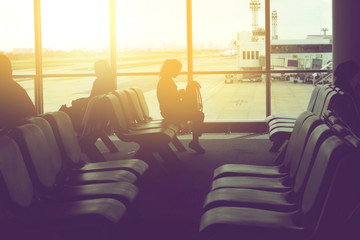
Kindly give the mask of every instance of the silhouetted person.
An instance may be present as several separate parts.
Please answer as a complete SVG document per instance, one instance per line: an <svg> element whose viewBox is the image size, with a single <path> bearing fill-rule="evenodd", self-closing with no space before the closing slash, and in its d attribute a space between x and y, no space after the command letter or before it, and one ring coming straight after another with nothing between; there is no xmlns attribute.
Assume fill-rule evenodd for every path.
<svg viewBox="0 0 360 240"><path fill-rule="evenodd" d="M178 92L177 86L173 79L179 74L182 67L182 65L178 60L172 59L165 60L159 73L160 79L157 86L157 97L159 102L161 113L165 120L166 121L176 123L185 123L188 121L192 121L192 132L193 140L189 143L189 147L199 153L204 153L205 151L202 147L199 142L199 138L202 134L202 127L204 119L204 113L189 105L185 103L184 99L187 93L183 89ZM189 84L193 84L198 85L196 81Z"/></svg>
<svg viewBox="0 0 360 240"><path fill-rule="evenodd" d="M34 105L27 93L25 89L12 79L12 66L10 61L8 57L0 53L0 129L4 129L13 125L18 121L29 116L36 116L36 110Z"/></svg>
<svg viewBox="0 0 360 240"><path fill-rule="evenodd" d="M115 90L116 90L114 78L110 67L107 61L103 60L100 60L95 62L94 67L95 74L97 78L95 80L93 84L90 96L91 97L103 94L106 94Z"/></svg>
<svg viewBox="0 0 360 240"><path fill-rule="evenodd" d="M72 101L72 106L68 108L64 104L59 110L66 112L71 118L75 129L78 131L81 129L81 125L82 121L86 108L87 104L92 97L100 95L109 93L116 90L114 78L110 67L107 61L103 60L99 60L94 63L94 68L96 79L94 80L90 95L89 97L85 98L80 98Z"/></svg>
<svg viewBox="0 0 360 240"><path fill-rule="evenodd" d="M341 99L335 102L332 107L334 112L337 113L340 118L347 123L347 124L357 136L360 136L360 96L357 88L360 86L356 85L357 84L356 80L359 80L359 67L356 61L350 60L339 64L336 68L334 72L334 85L339 88L346 93L349 98L348 102L342 102Z"/></svg>
<svg viewBox="0 0 360 240"><path fill-rule="evenodd" d="M356 74L359 72L359 67L357 63L353 60L349 60L339 64L336 68L334 72L334 78L335 76L334 84L335 86L340 88L342 90L351 94L353 94L354 90L353 86L352 86L351 82Z"/></svg>

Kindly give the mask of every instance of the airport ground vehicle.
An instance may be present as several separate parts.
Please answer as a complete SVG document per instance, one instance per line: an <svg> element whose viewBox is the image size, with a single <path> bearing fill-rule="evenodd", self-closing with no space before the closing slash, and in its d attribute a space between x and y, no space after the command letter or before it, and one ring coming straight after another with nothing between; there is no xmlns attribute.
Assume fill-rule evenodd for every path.
<svg viewBox="0 0 360 240"><path fill-rule="evenodd" d="M225 84L230 84L234 83L234 75L232 74L226 74L225 77Z"/></svg>

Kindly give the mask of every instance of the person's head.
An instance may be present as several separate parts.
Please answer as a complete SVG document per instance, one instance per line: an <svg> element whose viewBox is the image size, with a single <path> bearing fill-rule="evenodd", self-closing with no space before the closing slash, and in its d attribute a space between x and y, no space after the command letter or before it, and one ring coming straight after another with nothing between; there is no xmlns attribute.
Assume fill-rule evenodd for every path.
<svg viewBox="0 0 360 240"><path fill-rule="evenodd" d="M0 81L7 80L11 79L12 77L12 68L10 60L6 55L0 53Z"/></svg>
<svg viewBox="0 0 360 240"><path fill-rule="evenodd" d="M94 70L97 77L106 77L110 75L111 73L111 68L107 61L103 60L99 60L94 63Z"/></svg>
<svg viewBox="0 0 360 240"><path fill-rule="evenodd" d="M339 64L336 68L334 72L334 78L335 76L334 85L341 88L346 88L351 87L351 81L354 77L359 71L359 67L357 63L353 60L349 60Z"/></svg>
<svg viewBox="0 0 360 240"><path fill-rule="evenodd" d="M180 73L182 66L181 62L175 59L166 59L163 64L160 70L159 76L163 78L171 78L175 77Z"/></svg>

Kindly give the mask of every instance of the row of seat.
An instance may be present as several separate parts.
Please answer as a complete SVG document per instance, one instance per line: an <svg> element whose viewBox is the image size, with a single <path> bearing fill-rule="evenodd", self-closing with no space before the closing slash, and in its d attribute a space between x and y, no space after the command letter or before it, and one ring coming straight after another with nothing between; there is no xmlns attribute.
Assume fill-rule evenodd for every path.
<svg viewBox="0 0 360 240"><path fill-rule="evenodd" d="M163 163L159 165L159 161L152 155L157 151L164 161L177 160L176 155L168 144L172 143L180 152L185 149L175 135L180 127L160 120L154 120L150 118L144 95L140 89L133 88L95 97L90 100L85 113L81 133L75 133L71 120L67 114L61 111L48 113L41 116L32 117L20 122L17 126L0 136L0 187L2 236L16 239L31 236L41 239L49 239L55 236L66 239L77 239L81 238L98 239L118 239L122 232L123 222L136 211L131 207L139 192L137 185L143 174L149 171L149 163L155 167L169 167ZM118 149L108 136L109 131L113 131L120 140L139 143L140 148L136 155L142 158L116 160ZM109 149L110 154L104 154L98 150L95 143L99 138L103 140L105 144Z"/></svg>
<svg viewBox="0 0 360 240"><path fill-rule="evenodd" d="M120 140L126 142L136 142L140 147L134 156L145 161L150 165L155 166L151 169L161 169L161 171L167 172L179 164L178 158L173 149L170 145L173 145L177 151L185 151L186 149L178 139L177 134L183 126L177 124L169 123L163 120L154 120L149 116L149 112L143 92L138 88L130 88L132 89L117 90L112 93L95 97L88 103L83 122L83 130L79 137L82 149L92 161L95 161L103 156L96 147L96 143L97 139L101 139L108 148L110 152L117 152L118 150L108 136L110 128ZM160 159L156 156L159 155Z"/></svg>
<svg viewBox="0 0 360 240"><path fill-rule="evenodd" d="M358 174L360 169L358 147L360 141L339 121L334 121L334 115L327 111L327 115L333 116L332 124L328 125L318 116L308 111L301 114L296 120L281 163L274 166L263 166L239 164L227 164L215 169L211 190L207 196L204 203L200 226L200 236L204 239L339 239L358 239L359 235L358 228L358 209L360 202L360 192Z"/></svg>
<svg viewBox="0 0 360 240"><path fill-rule="evenodd" d="M323 114L326 110L332 110L334 107L340 100L344 93L337 88L332 85L327 84L323 85L317 85L313 90L310 100L308 104L307 110L314 113L321 118ZM275 152L278 151L285 141L289 138L295 123L296 118L287 117L283 116L271 115L264 119L268 127L269 137L273 144L270 150Z"/></svg>
<svg viewBox="0 0 360 240"><path fill-rule="evenodd" d="M1 219L2 235L12 239L19 239L31 236L40 239L51 239L55 236L60 236L66 239L76 239L86 237L93 239L110 239L117 238L121 232L121 223L127 216L131 215L132 204L139 192L136 182L147 169L148 165L140 159L117 160L110 161L89 163L82 160L80 146L69 116L63 112L48 113L43 116L29 118L12 129L5 135L0 136L0 194L2 215Z"/></svg>

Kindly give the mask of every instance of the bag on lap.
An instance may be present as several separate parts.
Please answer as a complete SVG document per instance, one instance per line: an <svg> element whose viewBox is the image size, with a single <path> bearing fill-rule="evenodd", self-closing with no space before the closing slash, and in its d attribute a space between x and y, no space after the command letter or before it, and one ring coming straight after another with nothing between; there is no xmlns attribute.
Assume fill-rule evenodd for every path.
<svg viewBox="0 0 360 240"><path fill-rule="evenodd" d="M200 89L201 87L199 83L195 81L192 81L187 84L187 85L185 94L183 102L187 108L193 111L203 111L202 97L201 94Z"/></svg>

